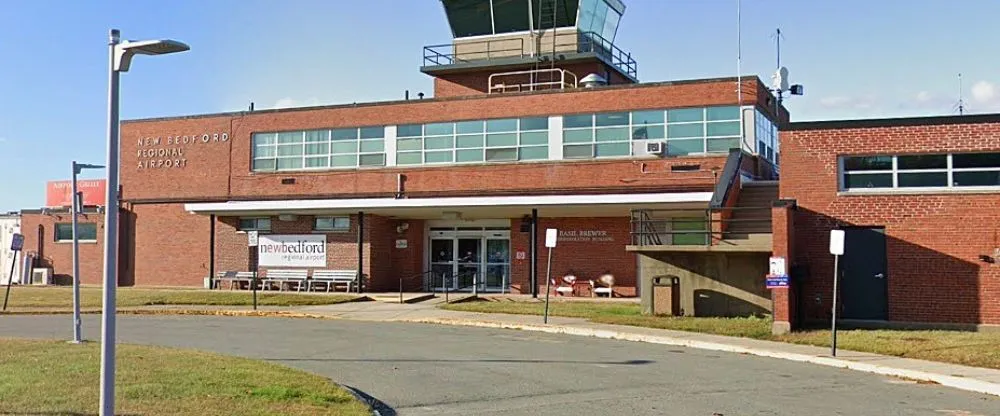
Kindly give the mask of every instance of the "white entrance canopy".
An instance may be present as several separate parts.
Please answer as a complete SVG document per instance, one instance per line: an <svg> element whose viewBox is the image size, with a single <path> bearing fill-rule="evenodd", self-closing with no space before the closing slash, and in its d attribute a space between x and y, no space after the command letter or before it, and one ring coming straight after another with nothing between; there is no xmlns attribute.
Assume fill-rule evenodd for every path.
<svg viewBox="0 0 1000 416"><path fill-rule="evenodd" d="M513 218L522 216L533 208L537 208L540 216L555 217L569 217L628 216L631 209L665 209L706 208L712 196L712 192L675 192L669 193L515 196L491 196L424 198L382 198L235 201L213 203L197 203L185 204L185 210L195 214L229 216L273 215L286 214L313 215L331 215L356 213L360 211L371 214L403 218L440 218L447 213L454 213L464 218Z"/></svg>

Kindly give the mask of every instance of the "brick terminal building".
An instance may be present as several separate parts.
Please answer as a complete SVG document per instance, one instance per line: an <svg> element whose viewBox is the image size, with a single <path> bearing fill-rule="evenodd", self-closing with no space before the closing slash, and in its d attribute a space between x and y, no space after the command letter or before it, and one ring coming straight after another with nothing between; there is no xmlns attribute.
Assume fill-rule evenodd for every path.
<svg viewBox="0 0 1000 416"><path fill-rule="evenodd" d="M545 288L544 229L560 229L560 241L553 260L553 279L572 274L583 282L612 274L614 296L651 295L663 276L674 286L666 313L702 316L774 313L778 332L829 317L832 258L825 250L830 228L850 227L843 271L842 317L858 320L1000 325L996 208L1000 202L1000 143L996 134L1000 117L979 116L861 121L794 123L763 82L753 77L638 83L635 60L613 43L623 5L618 0L551 2L523 1L525 10L492 10L501 19L481 21L468 1L442 1L455 37L449 45L425 47L423 72L434 77L434 98L275 110L251 111L124 121L121 128L120 285L202 286L221 271L249 271L254 261L247 246L247 231L259 231L263 237L319 240L326 253L319 264L298 268L361 270L365 291L405 291L478 290L489 292L538 293ZM37 268L50 268L56 277L70 275L70 248L66 241L67 210L58 207L22 212L21 226ZM81 261L83 283L100 284L103 207L89 207L83 217ZM769 256L785 257L792 282L788 288L766 289ZM581 285L576 292L589 297L590 285Z"/></svg>

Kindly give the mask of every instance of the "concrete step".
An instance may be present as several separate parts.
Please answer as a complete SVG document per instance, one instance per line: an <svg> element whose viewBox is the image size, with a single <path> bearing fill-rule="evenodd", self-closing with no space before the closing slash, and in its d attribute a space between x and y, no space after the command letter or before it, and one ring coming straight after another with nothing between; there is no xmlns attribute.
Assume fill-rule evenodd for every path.
<svg viewBox="0 0 1000 416"><path fill-rule="evenodd" d="M403 293L403 302L408 304L424 302L432 300L435 298L435 294L431 293ZM400 294L398 293L381 293L367 294L366 296L371 299L378 302L393 303L400 303Z"/></svg>

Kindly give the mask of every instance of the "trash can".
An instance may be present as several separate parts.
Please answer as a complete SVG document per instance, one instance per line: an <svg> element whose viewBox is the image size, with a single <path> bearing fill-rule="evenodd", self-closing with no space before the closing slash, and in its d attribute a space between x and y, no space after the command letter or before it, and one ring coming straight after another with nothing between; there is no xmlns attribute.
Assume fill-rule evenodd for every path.
<svg viewBox="0 0 1000 416"><path fill-rule="evenodd" d="M662 315L677 316L680 314L679 289L679 276L668 275L666 276L657 276L652 278L652 313L655 315Z"/></svg>

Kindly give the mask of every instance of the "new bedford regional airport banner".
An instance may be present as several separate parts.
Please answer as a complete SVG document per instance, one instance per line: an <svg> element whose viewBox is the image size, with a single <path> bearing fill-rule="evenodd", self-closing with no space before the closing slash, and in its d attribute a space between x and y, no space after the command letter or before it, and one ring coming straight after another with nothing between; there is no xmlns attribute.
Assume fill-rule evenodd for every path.
<svg viewBox="0 0 1000 416"><path fill-rule="evenodd" d="M273 267L326 267L327 263L326 246L326 234L321 234L311 235L260 235L258 242L258 258L260 266Z"/></svg>

